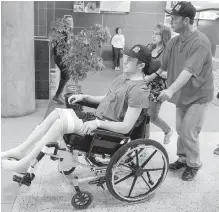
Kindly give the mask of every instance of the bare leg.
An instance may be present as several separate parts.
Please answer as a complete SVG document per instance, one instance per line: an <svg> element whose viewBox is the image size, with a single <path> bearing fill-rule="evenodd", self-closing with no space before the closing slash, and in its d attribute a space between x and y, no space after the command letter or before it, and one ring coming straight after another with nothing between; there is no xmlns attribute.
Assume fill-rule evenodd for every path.
<svg viewBox="0 0 219 212"><path fill-rule="evenodd" d="M56 120L49 130L44 136L35 146L26 157L22 158L20 161L2 160L2 168L4 169L13 171L21 173L25 173L31 164L33 160L37 157L39 153L45 145L53 141L55 141L59 140L62 135L62 133L61 120L59 119L57 120Z"/></svg>
<svg viewBox="0 0 219 212"><path fill-rule="evenodd" d="M35 128L35 129L27 139L26 141L25 141L17 147L7 151L3 152L1 152L1 158L7 158L11 157L19 159L23 158L26 152L44 136L53 124L59 117L58 113L55 109L54 111L50 113L48 117L39 125Z"/></svg>
<svg viewBox="0 0 219 212"><path fill-rule="evenodd" d="M35 147L30 151L30 153L19 161L3 160L2 159L2 164L1 164L3 169L9 170L21 173L25 173L33 161L38 155L45 145L52 142L57 141L66 133L73 133L80 134L80 130L83 125L82 119L81 121L72 110L65 109L65 114L68 116L62 115L61 114L60 118L56 119L49 129L47 127L48 131L44 135L44 130L39 131L37 132L42 134L40 136L36 134L36 138L42 137L40 138L42 139L37 142L38 143L29 141L26 145L29 146L31 142L31 144L36 143ZM64 108L62 111L61 108L59 112L64 113ZM63 127L64 125L68 126L64 129ZM60 113L57 113L59 118Z"/></svg>

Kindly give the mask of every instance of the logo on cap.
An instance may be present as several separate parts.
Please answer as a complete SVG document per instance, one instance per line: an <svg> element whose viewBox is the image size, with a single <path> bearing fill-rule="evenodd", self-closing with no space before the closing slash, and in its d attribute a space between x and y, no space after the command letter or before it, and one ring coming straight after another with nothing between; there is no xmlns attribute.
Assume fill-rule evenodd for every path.
<svg viewBox="0 0 219 212"><path fill-rule="evenodd" d="M179 3L175 8L176 11L179 11L181 7L181 5Z"/></svg>
<svg viewBox="0 0 219 212"><path fill-rule="evenodd" d="M140 47L138 46L137 45L134 49L133 47L133 51L136 53L138 53L140 51Z"/></svg>

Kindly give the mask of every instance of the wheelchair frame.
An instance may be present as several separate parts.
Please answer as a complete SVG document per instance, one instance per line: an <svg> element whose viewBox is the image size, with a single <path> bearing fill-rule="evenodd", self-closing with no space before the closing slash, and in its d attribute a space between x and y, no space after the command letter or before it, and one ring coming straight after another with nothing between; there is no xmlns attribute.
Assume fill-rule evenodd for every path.
<svg viewBox="0 0 219 212"><path fill-rule="evenodd" d="M146 115L143 122L139 127L140 131L137 136L133 132L138 128L134 128L129 134L125 135L105 130L99 129L94 130L94 135L88 152L82 150L74 149L74 145L69 142L71 138L67 137L75 134L70 134L62 136L67 145L67 149L61 148L58 142L50 143L44 147L28 170L26 174L22 176L14 175L12 179L20 185L30 186L32 181L35 177L34 172L36 166L45 155L49 155L51 160L63 161L63 158L59 156L58 152L63 151L67 152L72 155L75 166L68 171L60 171L69 180L70 184L74 186L76 193L73 197L71 202L74 208L79 209L86 209L92 202L93 198L91 193L86 191L80 191L79 184L86 181L90 184L95 184L102 187L104 189L105 182L109 191L115 198L116 198L122 201L134 202L143 200L153 193L158 186L163 182L167 174L169 161L167 153L163 146L157 142L149 139L149 128L150 118ZM103 146L104 140L98 139L103 137L108 136L121 140L115 144L115 148L111 152L105 153L97 151L92 153L93 147L97 145ZM142 178L149 189L146 193L134 197L130 197L138 177ZM92 172L93 172L94 176L87 178L78 179L78 177L70 175L75 171L76 164L83 167L89 167ZM130 191L128 196L121 195L116 188L116 184L122 183L124 181L129 178L134 178ZM149 168L145 169L146 166L157 152L160 152L163 163L163 167L157 168ZM82 106L96 108L99 105L83 101L75 105L69 105L67 100L70 94L65 94L66 108L72 108L82 110ZM112 170L120 165L116 162L122 162L122 166L129 169L130 174L121 179ZM154 150L140 166L141 153L142 155L145 147L150 147ZM150 172L162 171L161 176L154 185ZM110 160L109 163L103 163L103 161L96 161L97 154L103 158L108 154ZM84 164L78 161L77 158L83 155L88 164ZM53 154L47 152L48 148L54 148ZM147 180L142 176L146 172ZM106 147L110 144L106 142ZM122 158L127 156L127 160ZM139 135L142 139L138 139ZM112 143L116 143L111 141L110 141Z"/></svg>

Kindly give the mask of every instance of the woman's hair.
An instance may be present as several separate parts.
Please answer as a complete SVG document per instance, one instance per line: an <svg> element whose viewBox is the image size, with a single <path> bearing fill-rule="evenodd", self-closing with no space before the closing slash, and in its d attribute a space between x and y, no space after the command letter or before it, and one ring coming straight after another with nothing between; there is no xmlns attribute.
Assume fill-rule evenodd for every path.
<svg viewBox="0 0 219 212"><path fill-rule="evenodd" d="M121 27L117 27L115 31L116 31L116 34L118 34L118 30L121 29L122 31L122 28Z"/></svg>
<svg viewBox="0 0 219 212"><path fill-rule="evenodd" d="M162 43L164 47L164 49L166 45L169 40L170 40L171 36L171 29L167 26L162 23L158 23L155 28L159 29L160 30L160 34L162 42Z"/></svg>

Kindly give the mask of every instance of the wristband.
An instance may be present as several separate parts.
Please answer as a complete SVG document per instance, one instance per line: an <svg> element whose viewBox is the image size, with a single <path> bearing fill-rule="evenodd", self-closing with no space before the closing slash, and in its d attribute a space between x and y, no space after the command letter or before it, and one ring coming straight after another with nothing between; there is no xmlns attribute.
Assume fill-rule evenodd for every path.
<svg viewBox="0 0 219 212"><path fill-rule="evenodd" d="M96 120L97 125L98 129L100 126L100 122L97 118Z"/></svg>

